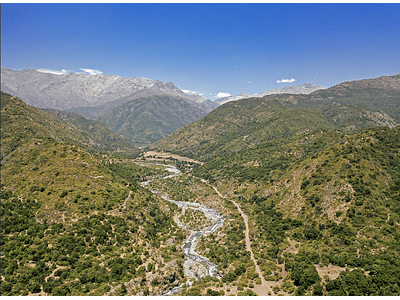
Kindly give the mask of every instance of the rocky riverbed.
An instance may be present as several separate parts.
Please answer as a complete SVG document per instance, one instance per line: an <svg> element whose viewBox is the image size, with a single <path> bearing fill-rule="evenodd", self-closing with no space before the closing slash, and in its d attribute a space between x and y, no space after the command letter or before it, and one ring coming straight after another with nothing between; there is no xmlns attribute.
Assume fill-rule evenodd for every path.
<svg viewBox="0 0 400 300"><path fill-rule="evenodd" d="M208 259L198 254L195 249L197 245L198 240L201 236L210 234L216 231L223 226L224 220L223 216L222 216L212 209L201 204L188 202L171 200L166 195L162 195L157 191L150 189L150 191L160 196L165 200L175 204L182 209L181 213L175 216L174 219L178 226L190 232L188 237L182 246L186 259L184 263L184 275L188 278L186 284L190 285L198 279L209 275L213 277L220 278L219 274L217 270L217 265L212 262ZM180 221L180 218L187 209L197 210L204 213L205 217L211 221L211 225L206 225L200 230L192 230ZM180 172L177 168L171 165L162 165L168 168L166 170L174 174L172 174L162 178L170 178L178 175ZM163 295L172 295L178 293L181 289L181 287L177 287ZM155 179L140 183L145 187L152 181L157 179Z"/></svg>

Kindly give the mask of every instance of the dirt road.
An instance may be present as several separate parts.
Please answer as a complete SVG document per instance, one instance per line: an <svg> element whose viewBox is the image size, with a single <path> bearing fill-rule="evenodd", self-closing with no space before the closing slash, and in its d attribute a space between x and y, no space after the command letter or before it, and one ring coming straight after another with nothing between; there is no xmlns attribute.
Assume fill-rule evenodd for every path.
<svg viewBox="0 0 400 300"><path fill-rule="evenodd" d="M231 199L229 199L237 208L244 221L245 225L245 234L246 250L250 252L251 258L255 266L255 270L261 279L262 283L261 285L256 285L253 289L254 292L261 296L267 296L269 291L273 296L273 291L269 284L268 284L264 278L259 266L256 261L254 254L251 247L251 243L249 234L248 217L242 210L239 204L234 201ZM216 187L213 186L209 184L206 180L202 179L201 180L202 182L213 188L220 198L226 199L226 197L221 194Z"/></svg>

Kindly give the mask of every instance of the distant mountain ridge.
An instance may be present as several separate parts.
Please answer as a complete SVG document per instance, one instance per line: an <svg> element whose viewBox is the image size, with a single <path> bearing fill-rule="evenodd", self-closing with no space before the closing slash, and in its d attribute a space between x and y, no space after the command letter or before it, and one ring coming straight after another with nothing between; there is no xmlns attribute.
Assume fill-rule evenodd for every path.
<svg viewBox="0 0 400 300"><path fill-rule="evenodd" d="M87 75L89 74L70 73L59 75L49 73L45 73L34 70L23 70L19 71L5 68L1 68L1 90L5 92L16 96L22 99L26 104L41 108L59 109L64 111L69 110L93 118L103 112L123 102L126 97L130 100L147 96L159 94L164 94L189 100L195 102L213 106L210 100L207 100L197 95L187 95L179 89L171 82L165 83L143 78L124 78L119 76Z"/></svg>
<svg viewBox="0 0 400 300"><path fill-rule="evenodd" d="M27 70L17 71L9 69L1 69L1 89L5 92L19 97L27 104L39 108L45 109L76 126L81 126L86 132L90 126L96 133L104 137L104 131L99 124L91 122L85 118L99 120L116 133L124 136L138 146L146 146L184 126L199 119L217 107L219 105L196 95L187 95L171 82L165 83L142 78L124 78L117 76L92 75L75 73L59 74L41 72L33 70ZM80 114L82 118L72 114ZM62 111L71 113L61 113Z"/></svg>
<svg viewBox="0 0 400 300"><path fill-rule="evenodd" d="M354 132L371 127L384 126L391 128L400 124L400 74L387 76L359 81L347 82L306 95L295 95L285 94L267 95L262 98L254 97L230 102L220 106L206 116L191 124L182 128L171 135L153 144L149 148L179 154L203 161L207 161L220 155L232 153L270 140L286 138L312 130L321 130L338 129L347 132Z"/></svg>
<svg viewBox="0 0 400 300"><path fill-rule="evenodd" d="M305 84L296 86L287 86L283 88L279 89L275 88L276 89L271 89L264 92L259 93L252 95L248 95L244 93L239 94L239 95L221 98L216 100L215 102L221 105L228 102L233 101L249 98L257 97L261 98L267 95L278 94L309 94L315 91L327 88L317 85L313 85L309 83Z"/></svg>

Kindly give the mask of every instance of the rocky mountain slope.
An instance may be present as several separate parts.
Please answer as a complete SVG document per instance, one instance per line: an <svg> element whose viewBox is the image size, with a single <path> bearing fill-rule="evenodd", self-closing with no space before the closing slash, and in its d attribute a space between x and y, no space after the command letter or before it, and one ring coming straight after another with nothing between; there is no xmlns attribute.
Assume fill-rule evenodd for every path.
<svg viewBox="0 0 400 300"><path fill-rule="evenodd" d="M252 95L248 95L244 93L234 96L221 98L214 101L220 105L221 105L228 102L233 101L239 100L247 98L259 97L261 98L267 95L280 94L309 94L315 91L322 89L326 89L327 88L317 85L313 85L308 83L303 85L295 86L289 86L279 89L271 89L264 92L259 93Z"/></svg>
<svg viewBox="0 0 400 300"><path fill-rule="evenodd" d="M124 78L117 76L107 76L70 73L57 75L52 73L47 73L30 70L17 71L9 69L1 69L1 90L20 97L25 103L39 108L54 109L73 112L90 119L98 119L115 132L124 136L138 146L144 146L155 142L185 125L197 120L216 108L219 105L199 96L185 94L171 82L167 83L140 78ZM88 129L89 121L70 114L62 114L59 110L58 115L67 121L74 121L73 125L79 123ZM99 129L100 123L91 123L92 128ZM128 108L131 114L124 110L123 116L126 120L121 119L121 112L120 111ZM110 139L115 139L115 135L110 134ZM130 103L135 100L135 104Z"/></svg>
<svg viewBox="0 0 400 300"><path fill-rule="evenodd" d="M126 78L115 76L90 75L86 74L70 73L58 75L50 73L45 73L34 70L22 70L20 71L2 68L1 71L1 90L5 92L19 97L27 104L40 108L48 108L64 110L72 110L87 117L93 117L123 102L123 98L130 96L128 100L145 96L159 94L165 94L190 100L195 102L202 103L206 106L212 101L207 101L199 96L191 95L187 95L180 90L172 83L164 83L143 78Z"/></svg>

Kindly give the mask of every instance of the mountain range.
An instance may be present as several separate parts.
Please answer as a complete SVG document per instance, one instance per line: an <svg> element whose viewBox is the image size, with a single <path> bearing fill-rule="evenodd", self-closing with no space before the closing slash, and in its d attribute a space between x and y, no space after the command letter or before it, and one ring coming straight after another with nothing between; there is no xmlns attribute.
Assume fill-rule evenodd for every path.
<svg viewBox="0 0 400 300"><path fill-rule="evenodd" d="M219 105L196 95L187 95L179 89L171 82L165 83L142 78L124 78L117 76L106 76L75 73L57 74L41 72L34 70L23 70L19 71L8 69L1 69L1 91L20 97L26 104L45 109L56 109L59 116L67 116L67 114L61 114L61 111L70 111L81 115L86 118L101 120L107 126L137 146L146 146L172 133L181 127L199 119ZM75 115L74 119L68 116L68 120L79 120ZM118 120L111 119L118 116Z"/></svg>
<svg viewBox="0 0 400 300"><path fill-rule="evenodd" d="M46 73L29 69L19 71L5 68L1 68L1 87L2 91L19 97L27 104L40 108L47 108L73 111L87 117L93 118L102 113L124 102L147 96L163 94L186 99L214 107L211 101L207 100L197 95L188 95L184 93L171 82L165 83L143 78L125 78L117 76L107 76L76 73L70 73L58 75L51 73Z"/></svg>
<svg viewBox="0 0 400 300"><path fill-rule="evenodd" d="M20 97L25 103L39 108L60 110L57 115L61 116L61 111L68 111L76 113L90 119L96 119L137 146L146 146L172 133L176 130L197 120L222 104L226 102L250 97L244 93L235 97L223 98L213 102L196 95L186 95L171 82L165 83L142 78L125 78L117 76L106 76L75 73L57 74L34 70L23 70L19 71L1 68L1 89L5 92ZM301 86L270 90L256 96L274 93L307 93L323 87L306 84ZM66 119L78 121L76 117Z"/></svg>
<svg viewBox="0 0 400 300"><path fill-rule="evenodd" d="M307 83L306 84L295 86L288 86L280 89L274 88L276 89L271 89L264 92L258 93L259 94L248 95L244 93L241 93L235 96L231 96L218 99L214 101L220 105L221 105L228 102L233 101L239 100L247 98L252 98L257 97L261 98L267 95L278 94L309 94L315 91L322 89L326 89L326 87L323 87L318 85L314 85Z"/></svg>
<svg viewBox="0 0 400 300"><path fill-rule="evenodd" d="M225 153L231 153L273 139L284 138L315 129L339 129L349 132L353 132L370 127L379 126L386 126L393 127L400 123L400 107L399 103L400 95L400 74L392 76L387 76L359 81L347 82L329 88L316 91L308 95L292 95L286 94L268 95L261 98L249 98L226 103L199 120L178 130L171 135L151 145L152 149L178 153L189 157L207 160Z"/></svg>

